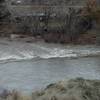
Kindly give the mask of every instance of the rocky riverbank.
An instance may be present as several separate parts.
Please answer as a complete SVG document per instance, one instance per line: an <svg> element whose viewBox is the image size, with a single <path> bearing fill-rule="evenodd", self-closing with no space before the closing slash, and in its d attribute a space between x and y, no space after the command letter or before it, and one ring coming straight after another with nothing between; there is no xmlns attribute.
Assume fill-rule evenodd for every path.
<svg viewBox="0 0 100 100"><path fill-rule="evenodd" d="M14 90L11 93L10 91L7 95L7 92L3 92L2 95L0 93L0 100L100 100L100 80L88 80L80 78L78 78L76 79L66 80L58 82L59 83L54 83L49 85L43 90L38 91L33 93L30 95L25 96L18 92Z"/></svg>

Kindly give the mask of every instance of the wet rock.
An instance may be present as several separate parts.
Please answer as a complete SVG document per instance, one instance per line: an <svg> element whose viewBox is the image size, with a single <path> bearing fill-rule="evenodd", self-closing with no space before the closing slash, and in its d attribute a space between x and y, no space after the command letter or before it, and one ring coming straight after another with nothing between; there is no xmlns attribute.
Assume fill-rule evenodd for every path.
<svg viewBox="0 0 100 100"><path fill-rule="evenodd" d="M20 35L15 34L11 34L10 37L11 39L15 39L20 37Z"/></svg>
<svg viewBox="0 0 100 100"><path fill-rule="evenodd" d="M10 94L10 93L7 89L1 88L0 89L0 98L7 98Z"/></svg>

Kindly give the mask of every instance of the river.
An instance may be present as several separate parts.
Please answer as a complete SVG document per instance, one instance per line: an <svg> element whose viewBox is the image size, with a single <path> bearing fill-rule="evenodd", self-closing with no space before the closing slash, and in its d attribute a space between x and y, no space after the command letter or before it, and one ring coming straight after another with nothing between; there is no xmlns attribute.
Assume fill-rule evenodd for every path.
<svg viewBox="0 0 100 100"><path fill-rule="evenodd" d="M11 41L7 39L1 39L0 42L0 87L3 87L9 89L16 89L20 91L29 93L30 92L43 88L47 85L54 82L66 79L74 78L78 77L82 77L88 79L100 79L100 47L95 45L82 45L84 46L76 45L64 45L56 44L36 43L27 43L23 41L15 41L17 40Z"/></svg>

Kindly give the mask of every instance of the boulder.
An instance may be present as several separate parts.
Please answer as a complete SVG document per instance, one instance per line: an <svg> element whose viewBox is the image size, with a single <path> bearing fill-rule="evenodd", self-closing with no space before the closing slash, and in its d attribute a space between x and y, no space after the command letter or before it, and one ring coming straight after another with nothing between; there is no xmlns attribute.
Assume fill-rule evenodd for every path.
<svg viewBox="0 0 100 100"><path fill-rule="evenodd" d="M7 89L0 87L0 98L2 98L6 99L10 94L10 93Z"/></svg>

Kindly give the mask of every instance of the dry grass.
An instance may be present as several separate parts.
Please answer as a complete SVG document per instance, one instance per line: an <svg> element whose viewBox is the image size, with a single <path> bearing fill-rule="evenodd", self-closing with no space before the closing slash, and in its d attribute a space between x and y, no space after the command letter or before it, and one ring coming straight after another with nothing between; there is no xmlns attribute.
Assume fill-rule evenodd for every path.
<svg viewBox="0 0 100 100"><path fill-rule="evenodd" d="M32 100L100 100L100 81L96 81L86 80L80 78L78 79L66 81L62 81L56 84L52 84L47 87L46 89L39 93L38 94L36 98Z"/></svg>
<svg viewBox="0 0 100 100"><path fill-rule="evenodd" d="M80 78L76 79L74 79L67 81L60 81L60 82L48 85L44 90L38 91L31 94L30 96L28 95L25 96L23 95L19 92L15 91L15 90L10 93L10 94L5 97L2 96L0 99L1 100L100 100L100 81L98 80L87 80Z"/></svg>

